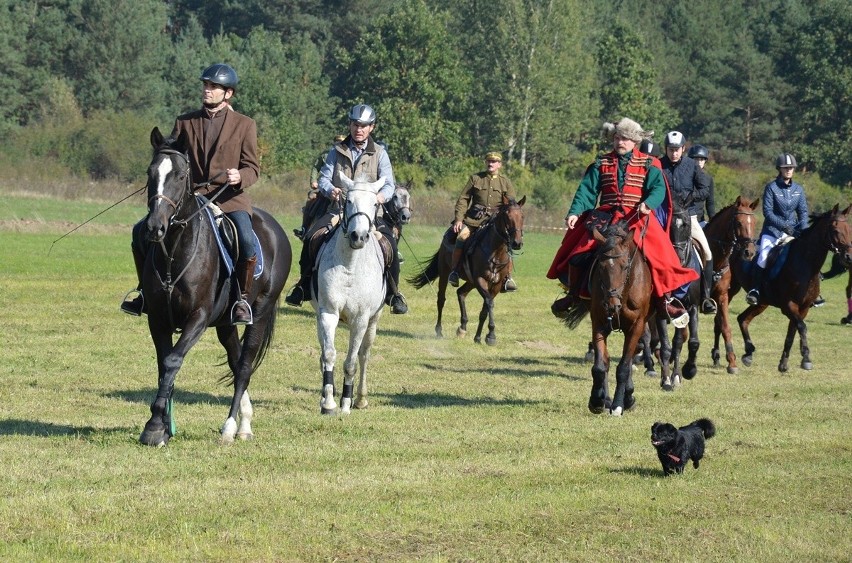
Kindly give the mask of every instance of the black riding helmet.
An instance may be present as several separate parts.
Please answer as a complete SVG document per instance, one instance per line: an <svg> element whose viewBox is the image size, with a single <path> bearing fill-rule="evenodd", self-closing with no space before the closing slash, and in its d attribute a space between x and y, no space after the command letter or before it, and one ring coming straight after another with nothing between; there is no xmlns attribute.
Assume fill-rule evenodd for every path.
<svg viewBox="0 0 852 563"><path fill-rule="evenodd" d="M688 156L694 159L696 158L709 159L709 150L705 146L701 145L694 145L689 149Z"/></svg>
<svg viewBox="0 0 852 563"><path fill-rule="evenodd" d="M229 65L221 63L216 63L205 69L202 73L200 79L215 84L219 85L225 88L235 89L239 81L236 71Z"/></svg>

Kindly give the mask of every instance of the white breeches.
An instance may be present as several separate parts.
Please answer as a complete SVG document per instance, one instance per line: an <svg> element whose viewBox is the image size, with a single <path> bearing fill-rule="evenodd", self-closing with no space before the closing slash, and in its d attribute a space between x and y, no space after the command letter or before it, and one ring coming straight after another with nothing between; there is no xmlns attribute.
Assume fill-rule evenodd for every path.
<svg viewBox="0 0 852 563"><path fill-rule="evenodd" d="M698 244L702 262L705 263L712 260L712 254L706 237L703 230L700 225L696 215L690 215L691 223L691 236L696 242Z"/></svg>

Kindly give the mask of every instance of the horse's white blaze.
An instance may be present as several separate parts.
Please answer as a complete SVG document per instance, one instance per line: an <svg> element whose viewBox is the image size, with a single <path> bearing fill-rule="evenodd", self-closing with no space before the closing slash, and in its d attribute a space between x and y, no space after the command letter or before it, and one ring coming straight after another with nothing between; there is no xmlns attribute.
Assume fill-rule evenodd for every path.
<svg viewBox="0 0 852 563"><path fill-rule="evenodd" d="M166 178L173 168L171 158L163 158L157 169L157 196L164 196L164 189Z"/></svg>

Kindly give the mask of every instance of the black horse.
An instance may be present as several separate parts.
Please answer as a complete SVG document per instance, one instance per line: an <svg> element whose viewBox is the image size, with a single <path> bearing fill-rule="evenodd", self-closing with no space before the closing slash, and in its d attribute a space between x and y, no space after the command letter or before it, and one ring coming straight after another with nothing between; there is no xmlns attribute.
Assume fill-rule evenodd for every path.
<svg viewBox="0 0 852 563"><path fill-rule="evenodd" d="M216 326L218 339L225 349L235 389L228 416L221 430L221 441L231 443L237 435L244 440L252 437L251 423L252 407L247 390L252 375L261 363L272 341L280 294L286 282L291 267L291 247L283 229L268 212L254 208L252 221L262 252L262 270L257 278L249 299L253 312L253 324L247 325L241 339L230 321L230 303L235 290L219 249L214 225L208 213L208 206L194 194L187 156L175 148L173 139L163 137L158 128L154 128L150 136L154 154L148 170L148 218L143 224L149 245L144 268L142 284L147 303L149 329L156 349L158 369L158 391L151 408L151 415L139 439L145 445L164 446L174 434L171 404L176 376L188 352L209 326ZM177 343L172 339L178 333Z"/></svg>

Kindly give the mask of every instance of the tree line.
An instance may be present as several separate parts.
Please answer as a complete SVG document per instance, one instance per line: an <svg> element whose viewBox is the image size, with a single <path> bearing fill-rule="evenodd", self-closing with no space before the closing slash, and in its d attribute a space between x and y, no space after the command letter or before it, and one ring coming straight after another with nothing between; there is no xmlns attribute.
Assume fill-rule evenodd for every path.
<svg viewBox="0 0 852 563"><path fill-rule="evenodd" d="M154 124L169 130L174 116L199 106L201 69L214 62L226 62L236 68L241 79L233 105L257 120L264 172L272 173L305 168L336 133L345 131L346 108L359 101L374 105L379 117L376 133L388 145L395 162L437 178L450 174L491 149L503 152L508 162L529 174L554 173L578 174L601 144L600 124L627 115L656 132L657 141L672 128L709 147L715 160L732 166L767 166L780 151L793 152L801 165L837 187L852 186L852 167L843 142L852 135L852 13L846 0L693 0L687 3L665 0L245 0L238 2L206 2L202 0L0 0L0 54L5 102L0 111L0 125L8 141L0 153L57 159L77 174L136 178L147 163L147 136Z"/></svg>

